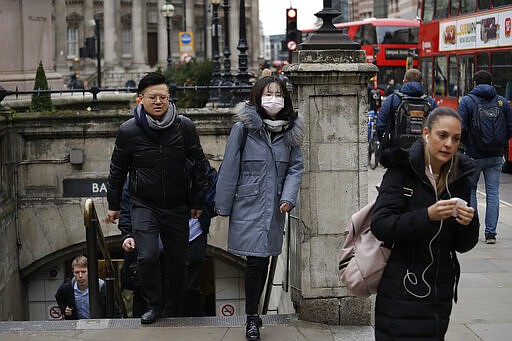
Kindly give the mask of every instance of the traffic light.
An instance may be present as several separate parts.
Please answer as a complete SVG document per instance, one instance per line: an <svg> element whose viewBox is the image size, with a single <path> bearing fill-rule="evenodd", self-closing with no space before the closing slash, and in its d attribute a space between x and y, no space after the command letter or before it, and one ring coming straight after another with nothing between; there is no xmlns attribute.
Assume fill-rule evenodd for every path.
<svg viewBox="0 0 512 341"><path fill-rule="evenodd" d="M95 41L95 37L87 37L85 41L85 46L80 48L79 55L82 58L95 58L96 54Z"/></svg>
<svg viewBox="0 0 512 341"><path fill-rule="evenodd" d="M287 26L286 27L286 39L285 43L288 51L295 51L300 43L302 43L302 32L297 29L297 9L293 8L287 8L286 11Z"/></svg>

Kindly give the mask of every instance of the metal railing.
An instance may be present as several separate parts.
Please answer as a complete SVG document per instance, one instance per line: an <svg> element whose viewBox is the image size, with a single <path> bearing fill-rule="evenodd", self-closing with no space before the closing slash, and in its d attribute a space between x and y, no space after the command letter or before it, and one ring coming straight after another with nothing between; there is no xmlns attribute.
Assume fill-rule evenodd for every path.
<svg viewBox="0 0 512 341"><path fill-rule="evenodd" d="M86 231L86 243L88 262L89 301L90 318L99 318L101 315L101 309L98 279L98 263L97 250L100 251L105 261L106 274L105 278L106 288L106 317L109 318L115 317L115 306L114 297L123 316L128 316L121 293L119 279L115 276L116 272L106 243L93 201L88 198L85 203L84 212L84 223Z"/></svg>
<svg viewBox="0 0 512 341"><path fill-rule="evenodd" d="M252 86L251 84L239 84L235 83L232 85L205 85L183 86L178 86L171 83L169 87L171 93L171 97L174 98L178 92L185 91L201 91L205 90L209 91L211 98L221 106L231 106L247 98ZM93 105L99 103L98 94L103 93L137 93L138 88L132 87L106 88L93 87L86 89L48 89L26 90L20 90L17 88L14 90L8 90L0 86L0 109L2 106L2 101L9 96L13 96L17 101L22 95L65 94L81 94L84 96L87 94L92 94L92 98L91 102Z"/></svg>

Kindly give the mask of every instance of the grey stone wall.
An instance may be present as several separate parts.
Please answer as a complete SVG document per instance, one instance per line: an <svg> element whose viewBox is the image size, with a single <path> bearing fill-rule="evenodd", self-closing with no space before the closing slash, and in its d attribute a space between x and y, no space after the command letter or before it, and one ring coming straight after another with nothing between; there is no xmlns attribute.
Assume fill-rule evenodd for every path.
<svg viewBox="0 0 512 341"><path fill-rule="evenodd" d="M64 196L64 180L98 179L96 190L100 192L93 200L100 219L106 215L107 205L105 196L106 190L101 187L101 180L108 176L110 159L119 125L133 115L127 109L96 112L84 110L63 111L53 114L31 113L18 113L8 110L0 111L0 237L2 241L0 254L0 320L25 319L27 315L25 304L26 289L22 283L24 278L54 260L85 250L84 210L85 196ZM188 109L181 112L192 119L196 125L205 152L214 166L218 167L232 123L233 109ZM214 219L208 241L210 245L225 249L227 238L227 219ZM116 225L102 223L103 234L117 244L120 233ZM69 163L69 156L72 149L83 150L84 162L80 166Z"/></svg>

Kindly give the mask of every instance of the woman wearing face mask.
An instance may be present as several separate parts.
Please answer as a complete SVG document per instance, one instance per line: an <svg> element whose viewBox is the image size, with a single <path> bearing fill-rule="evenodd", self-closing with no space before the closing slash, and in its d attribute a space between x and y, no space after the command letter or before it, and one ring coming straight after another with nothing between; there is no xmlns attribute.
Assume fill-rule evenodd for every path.
<svg viewBox="0 0 512 341"><path fill-rule="evenodd" d="M247 340L259 340L261 321L258 315L258 304L265 284L270 256L275 256L281 254L285 214L295 206L304 168L301 147L303 132L302 123L293 109L290 96L283 82L274 76L260 78L252 88L249 100L242 112L237 115L238 121L233 127L227 142L222 166L217 183L215 203L217 213L222 216L229 216L228 251L234 254L246 257L245 284L246 312L247 316L246 333ZM241 151L244 129L247 132L245 146Z"/></svg>

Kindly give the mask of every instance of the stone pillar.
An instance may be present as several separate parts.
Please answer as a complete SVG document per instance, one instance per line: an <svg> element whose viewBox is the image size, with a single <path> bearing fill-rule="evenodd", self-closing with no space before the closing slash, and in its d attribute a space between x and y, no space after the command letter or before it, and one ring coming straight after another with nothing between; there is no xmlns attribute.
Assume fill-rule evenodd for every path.
<svg viewBox="0 0 512 341"><path fill-rule="evenodd" d="M143 17L146 13L145 9L142 4L142 0L132 0L131 22L132 30L132 66L135 68L144 68L145 64L145 53L146 49L143 43L145 41L144 37L146 21Z"/></svg>
<svg viewBox="0 0 512 341"><path fill-rule="evenodd" d="M65 0L56 0L54 10L55 8L55 31L54 35L55 39L55 67L57 72L64 73L68 73L69 71L66 58L67 54L67 48L66 44L67 40L67 34L66 11Z"/></svg>
<svg viewBox="0 0 512 341"><path fill-rule="evenodd" d="M48 0L34 1L24 0L0 1L0 31L4 34L0 43L1 60L0 67L0 83L5 88L11 90L17 87L21 90L33 89L36 70L41 60L43 64L50 88L63 88L62 76L54 70L54 45L55 41L52 23L52 2Z"/></svg>
<svg viewBox="0 0 512 341"><path fill-rule="evenodd" d="M237 48L238 43L240 35L239 24L239 17L240 5L239 0L230 0L230 16L229 20L230 20L229 24L230 28L229 27L230 33L230 48L231 54L230 58L231 64L231 69L233 74L236 75L238 72L239 67L238 62L238 56L239 52Z"/></svg>
<svg viewBox="0 0 512 341"><path fill-rule="evenodd" d="M84 39L88 37L95 37L95 26L91 25L91 21L95 20L94 5L94 0L84 0L83 5L83 19ZM82 75L82 80L85 80L91 73L95 73L97 69L97 63L96 58L82 58L81 60L84 66L82 70L88 72L84 78Z"/></svg>
<svg viewBox="0 0 512 341"><path fill-rule="evenodd" d="M85 35L85 37L94 37L95 33L95 26L91 25L90 21L95 19L94 6L94 1L92 0L85 0L83 4L83 18L84 16L83 24Z"/></svg>
<svg viewBox="0 0 512 341"><path fill-rule="evenodd" d="M165 19L159 11L158 16L158 65L161 65L164 69L167 65L167 44L166 21L166 17ZM158 10L166 3L166 0L158 0ZM172 25L172 18L171 21L171 34L173 34ZM172 51L172 45L171 47L171 53Z"/></svg>
<svg viewBox="0 0 512 341"><path fill-rule="evenodd" d="M186 25L185 30L190 32L191 30L195 35L196 30L193 28L196 28L195 11L195 1L185 1L186 11L185 9L186 21Z"/></svg>
<svg viewBox="0 0 512 341"><path fill-rule="evenodd" d="M105 72L108 69L112 69L117 63L119 59L116 52L117 40L118 32L116 32L116 19L118 16L119 12L118 0L112 0L110 1L104 1L104 25L103 29L104 35L104 55L103 53L105 64Z"/></svg>
<svg viewBox="0 0 512 341"><path fill-rule="evenodd" d="M291 269L298 269L299 273L291 274L297 283L293 283L292 299L301 319L320 323L350 325L369 325L371 321L371 303L369 299L359 299L350 296L338 277L338 262L345 224L352 214L367 203L367 82L377 71L377 67L365 62L365 52L360 50L350 51L344 50L306 51L297 51L297 63L286 67L285 72L293 86L294 102L305 125L305 141L303 146L305 169L301 190L298 214L300 219L296 248L298 255L292 262Z"/></svg>

